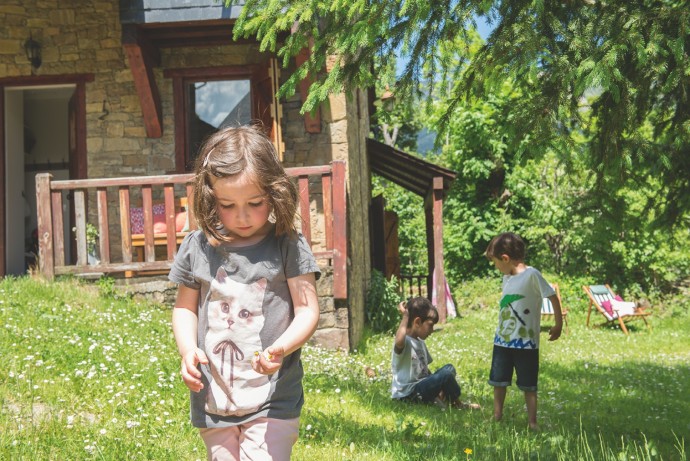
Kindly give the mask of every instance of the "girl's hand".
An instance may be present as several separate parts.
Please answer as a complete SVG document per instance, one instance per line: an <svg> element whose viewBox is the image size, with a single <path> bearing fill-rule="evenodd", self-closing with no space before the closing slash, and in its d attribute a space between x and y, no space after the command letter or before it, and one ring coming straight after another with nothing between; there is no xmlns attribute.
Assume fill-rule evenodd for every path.
<svg viewBox="0 0 690 461"><path fill-rule="evenodd" d="M270 375L275 373L281 368L284 357L284 349L281 347L270 346L262 352L257 351L252 359L252 368L257 372L264 375Z"/></svg>
<svg viewBox="0 0 690 461"><path fill-rule="evenodd" d="M405 301L401 301L398 306L398 310L401 314L405 314L406 312L406 303Z"/></svg>
<svg viewBox="0 0 690 461"><path fill-rule="evenodd" d="M181 359L181 375L184 383L190 390L197 393L204 388L201 379L202 374L198 367L199 364L207 365L209 362L207 357L203 350L195 348L187 352Z"/></svg>

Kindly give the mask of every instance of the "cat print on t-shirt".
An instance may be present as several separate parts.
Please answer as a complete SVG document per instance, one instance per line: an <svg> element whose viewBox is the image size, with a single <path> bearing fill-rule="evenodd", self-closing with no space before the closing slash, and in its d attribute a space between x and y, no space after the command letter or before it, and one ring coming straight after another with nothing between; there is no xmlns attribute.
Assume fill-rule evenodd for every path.
<svg viewBox="0 0 690 461"><path fill-rule="evenodd" d="M206 398L206 409L208 413L226 416L240 416L257 411L267 398L271 387L269 377L258 373L252 369L251 363L254 352L263 350L260 337L260 333L264 325L262 307L267 284L267 279L262 279L251 284L245 284L231 280L224 269L220 267L211 283L207 306L208 310L208 327L205 338L205 352L208 358L212 378Z"/></svg>

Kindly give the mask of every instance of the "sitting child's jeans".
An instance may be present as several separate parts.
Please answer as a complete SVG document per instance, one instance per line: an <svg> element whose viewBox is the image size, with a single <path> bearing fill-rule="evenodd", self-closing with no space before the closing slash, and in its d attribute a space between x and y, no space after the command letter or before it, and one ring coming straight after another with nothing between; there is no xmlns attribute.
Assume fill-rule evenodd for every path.
<svg viewBox="0 0 690 461"><path fill-rule="evenodd" d="M431 403L438 397L441 390L445 397L445 402L453 402L459 398L461 394L461 389L455 378L456 374L456 370L451 364L447 364L434 372L432 375L424 378L415 385L411 394L404 398L406 400Z"/></svg>

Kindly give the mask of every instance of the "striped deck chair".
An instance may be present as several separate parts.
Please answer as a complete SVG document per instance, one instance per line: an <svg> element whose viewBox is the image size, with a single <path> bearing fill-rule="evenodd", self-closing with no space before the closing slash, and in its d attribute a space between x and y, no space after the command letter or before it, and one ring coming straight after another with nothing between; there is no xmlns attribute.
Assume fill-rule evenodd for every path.
<svg viewBox="0 0 690 461"><path fill-rule="evenodd" d="M554 318L553 306L549 298L543 298L541 310L541 321L547 320L547 321ZM568 330L567 316L568 310L564 307L561 299L560 292L558 284L551 284L555 291L559 301L561 302L562 317L565 328L566 334Z"/></svg>
<svg viewBox="0 0 690 461"><path fill-rule="evenodd" d="M625 302L613 292L609 285L591 285L582 287L587 294L590 300L586 324L589 326L590 317L593 307L607 320L598 326L611 325L618 324L623 332L627 335L629 334L625 324L627 322L640 319L644 321L645 325L649 328L651 328L646 318L652 314L642 308L636 307L634 303L629 302Z"/></svg>

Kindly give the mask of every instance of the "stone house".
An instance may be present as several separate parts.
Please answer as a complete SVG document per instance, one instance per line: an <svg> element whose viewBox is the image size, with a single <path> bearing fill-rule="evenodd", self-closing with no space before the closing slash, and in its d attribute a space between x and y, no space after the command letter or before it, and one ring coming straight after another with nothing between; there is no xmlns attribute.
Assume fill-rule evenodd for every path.
<svg viewBox="0 0 690 461"><path fill-rule="evenodd" d="M335 300L327 281L320 284L322 319L315 340L330 347L352 348L359 342L365 320L364 307L372 265L370 218L372 155L380 160L373 165L406 165L408 159L381 162L380 157L392 153L368 138L370 102L366 91L335 95L314 114L302 116L299 111L309 85L302 85L301 92L286 100L276 100L275 91L292 69L279 69L274 55L260 52L258 43L250 40L233 41L231 29L238 7L227 8L213 0L130 0L110 1L4 0L0 6L0 148L0 190L4 190L4 200L0 201L0 276L25 273L36 244L37 208L35 174L49 172L55 180L182 174L188 171L201 138L226 122L245 123L259 118L270 133L286 167L326 165L336 160L346 161L347 213L347 297ZM418 189L430 197L430 239L430 266L442 276L442 242L439 238L440 207L433 197L443 196L454 176L449 171L423 170L432 173ZM74 215L64 221L64 234L70 236ZM408 181L389 171L383 174L404 185ZM445 304L445 294L440 292L439 303Z"/></svg>

